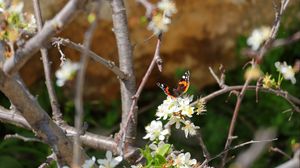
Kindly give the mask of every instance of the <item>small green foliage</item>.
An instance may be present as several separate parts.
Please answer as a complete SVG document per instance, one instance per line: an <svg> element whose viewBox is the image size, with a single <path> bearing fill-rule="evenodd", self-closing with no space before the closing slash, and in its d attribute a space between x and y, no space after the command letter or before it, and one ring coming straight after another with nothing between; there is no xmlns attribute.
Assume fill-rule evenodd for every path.
<svg viewBox="0 0 300 168"><path fill-rule="evenodd" d="M155 153L151 152L151 150L148 145L146 145L144 151L143 149L139 149L146 160L146 164L145 168L149 168L158 167L156 168L163 167L167 162L166 157L169 153L171 148L171 145L169 144L165 144L163 145L157 149Z"/></svg>

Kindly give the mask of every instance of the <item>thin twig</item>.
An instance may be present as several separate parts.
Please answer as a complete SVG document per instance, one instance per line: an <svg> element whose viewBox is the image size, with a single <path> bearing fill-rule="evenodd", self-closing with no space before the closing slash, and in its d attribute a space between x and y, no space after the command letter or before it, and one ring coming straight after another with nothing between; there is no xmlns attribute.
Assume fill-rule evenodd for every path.
<svg viewBox="0 0 300 168"><path fill-rule="evenodd" d="M278 10L276 5L274 1L273 0L275 11L275 20L271 30L271 34L264 44L260 49L256 59L256 63L260 63L263 57L268 50L271 46L271 45L276 37L277 34L280 26L281 20L283 13L285 10L289 2L289 0L281 0L281 5L279 10Z"/></svg>
<svg viewBox="0 0 300 168"><path fill-rule="evenodd" d="M272 139L262 140L254 140L248 141L246 142L235 146L227 149L221 152L207 161L207 163L221 156L225 153L231 150L233 150L244 146L250 144L256 143L269 142L275 141L278 139L276 138Z"/></svg>
<svg viewBox="0 0 300 168"><path fill-rule="evenodd" d="M296 105L300 106L300 99L291 95L285 91L284 90L280 90L268 88L259 88L258 90L262 92L271 93L277 96L279 96L287 100L290 100L287 102L295 104ZM239 85L237 86L229 86L220 90L214 92L206 96L201 98L202 99L206 102L207 102L216 97L229 92L236 90L241 90L243 87L243 85ZM247 86L247 90L252 90L256 91L257 87L255 86ZM196 100L192 103L191 104L192 106L196 105L196 104L199 99L197 100ZM293 110L295 110L295 111L300 113L300 112L299 108Z"/></svg>
<svg viewBox="0 0 300 168"><path fill-rule="evenodd" d="M208 151L206 146L203 140L201 131L199 128L197 131L197 135L196 136L199 141L200 146L201 146L204 156L206 160L209 160L211 156L210 155L209 151Z"/></svg>
<svg viewBox="0 0 300 168"><path fill-rule="evenodd" d="M209 70L213 77L217 82L219 84L220 88L222 88L226 87L225 82L225 76L224 72L220 72L222 73L220 78L217 76L211 67L209 67ZM222 70L222 67L220 67L220 70Z"/></svg>
<svg viewBox="0 0 300 168"><path fill-rule="evenodd" d="M118 135L125 136L126 136L126 130L129 123L132 118L133 115L137 115L135 114L138 108L137 105L138 100L141 93L145 85L148 80L149 77L155 66L156 62L156 61L159 57L160 49L161 45L162 35L159 35L156 46L155 52L152 60L139 86L137 91L133 97L133 101L130 108L130 112L128 114L126 122L124 127L120 130L120 134ZM137 122L133 120L132 122ZM121 142L124 143L126 142Z"/></svg>
<svg viewBox="0 0 300 168"><path fill-rule="evenodd" d="M292 159L292 157L280 149L276 147L271 146L269 149L270 151L279 153L280 154L288 158L288 159Z"/></svg>
<svg viewBox="0 0 300 168"><path fill-rule="evenodd" d="M17 134L9 134L4 136L4 140L10 139L14 138L23 140L25 142L42 142L42 141L36 138L32 138L23 136L16 133Z"/></svg>
<svg viewBox="0 0 300 168"><path fill-rule="evenodd" d="M253 144L247 149L243 151L238 154L235 160L230 167L235 167L248 168L252 167L253 164L266 149L270 144L270 142L263 142L261 143L257 143ZM275 138L276 136L276 130L272 128L268 128L264 129L261 129L255 132L254 140L271 139Z"/></svg>
<svg viewBox="0 0 300 168"><path fill-rule="evenodd" d="M74 121L75 121L75 127L77 131L77 133L74 138L73 151L74 151L73 160L73 166L78 167L80 167L80 159L79 161L81 149L80 151L81 145L80 138L80 134L82 131L84 111L83 106L83 95L85 76L86 70L89 58L87 55L90 47L93 35L96 29L99 16L100 1L97 1L96 8L95 6L95 11L97 11L95 20L93 22L90 27L87 31L84 36L84 40L83 45L86 50L84 50L81 54L80 67L77 76L76 82L75 99L75 105L76 113Z"/></svg>
<svg viewBox="0 0 300 168"><path fill-rule="evenodd" d="M46 48L41 48L42 61L43 63L45 77L46 81L46 85L50 100L50 102L52 110L52 117L56 123L57 122L60 126L60 124L65 124L64 120L62 118L62 114L60 110L59 105L53 85L51 78L51 68L48 56L48 53ZM33 4L35 13L35 15L37 22L38 31L41 31L43 26L39 0L33 0Z"/></svg>
<svg viewBox="0 0 300 168"><path fill-rule="evenodd" d="M251 79L249 76L246 80L245 84L244 84L242 89L238 97L233 114L229 129L227 138L226 143L224 149L226 152L224 152L224 155L222 159L221 167L224 167L225 165L228 152L225 150L228 149L229 149L232 141L233 139L233 133L235 128L236 120L237 119L240 108L241 103L245 94L246 89L249 84L251 80Z"/></svg>
<svg viewBox="0 0 300 168"><path fill-rule="evenodd" d="M267 50L271 46L270 44L272 43L276 36L278 32L281 20L281 17L289 1L290 0L281 0L281 6L280 10L277 10L275 5L275 11L276 9L275 16L275 21L273 25L271 30L271 34L262 47L260 48L258 56L256 58L255 62L251 63L254 68L256 65L257 64L261 62L262 58L265 54ZM231 121L229 130L228 135L224 149L224 150L229 149L232 141L232 137L236 121L242 100L246 90L246 88L251 80L250 77L248 77L245 82L240 94L238 97L234 111L233 116ZM224 167L226 162L226 159L228 152L224 152L223 159L222 157L221 167ZM274 5L275 3L273 0L274 3Z"/></svg>
<svg viewBox="0 0 300 168"><path fill-rule="evenodd" d="M61 44L68 47L72 48L82 53L84 50L88 50L87 51L87 55L91 57L94 61L98 62L103 65L117 75L119 79L124 80L128 79L127 78L127 75L122 71L120 70L118 66L116 66L114 62L103 58L92 51L86 49L83 45L75 43L68 39L58 38L53 38L52 41L53 44Z"/></svg>

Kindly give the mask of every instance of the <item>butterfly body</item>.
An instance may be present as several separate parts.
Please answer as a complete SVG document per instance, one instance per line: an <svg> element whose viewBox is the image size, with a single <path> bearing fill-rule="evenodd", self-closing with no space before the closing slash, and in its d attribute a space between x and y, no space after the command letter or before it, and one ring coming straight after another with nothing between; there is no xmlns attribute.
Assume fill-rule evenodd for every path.
<svg viewBox="0 0 300 168"><path fill-rule="evenodd" d="M177 88L171 88L165 84L159 83L156 84L163 90L165 94L174 98L180 97L181 96L187 91L189 87L190 81L189 82L190 74L188 70L187 72L185 72L183 76L181 78L178 83Z"/></svg>

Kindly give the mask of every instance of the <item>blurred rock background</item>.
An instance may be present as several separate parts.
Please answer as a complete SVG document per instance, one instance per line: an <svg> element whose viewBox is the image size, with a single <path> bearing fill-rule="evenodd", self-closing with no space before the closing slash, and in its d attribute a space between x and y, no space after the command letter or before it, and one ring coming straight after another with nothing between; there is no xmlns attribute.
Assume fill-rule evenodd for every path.
<svg viewBox="0 0 300 168"><path fill-rule="evenodd" d="M231 69L239 63L236 50L236 46L237 38L241 35L246 35L250 34L251 30L262 25L272 25L274 17L274 12L272 1L250 0L211 0L207 1L195 0L176 0L178 11L174 16L168 32L164 34L161 55L164 62L162 74L155 69L147 85L148 88L156 87L155 83L158 81L165 81L172 84L176 82L175 71L187 69L191 71L191 83L199 89L208 84L215 82L208 71L208 65L216 69L222 63L226 69ZM156 38L144 41L153 34L147 30L147 23L142 21L145 13L144 7L136 2L136 0L127 0L126 2L131 40L134 45L134 66L137 77L137 82L139 83L154 54ZM100 64L90 59L87 71L85 90L85 97L91 100L103 97L110 100L119 96L119 84L116 76ZM101 19L98 27L93 39L91 50L105 58L114 61L118 64L117 50L114 35L112 31L111 13L108 1L102 0ZM89 26L87 19L88 12L84 12L61 32L58 36L66 38L78 43L82 43L84 33ZM23 69L21 74L24 78L26 83L31 86L39 82L44 80L42 67L40 56L36 55L34 59L31 59ZM41 0L43 17L50 20L63 6L68 1ZM55 47L51 46L48 51L53 62L53 71L58 68L60 55ZM68 48L63 47L63 51L67 57L73 60L79 60L80 53ZM32 4L30 0L26 0L25 6L29 12L32 10ZM299 12L291 12L286 15L300 15ZM296 2L291 0L290 7L293 7ZM86 11L92 5L92 1Z"/></svg>

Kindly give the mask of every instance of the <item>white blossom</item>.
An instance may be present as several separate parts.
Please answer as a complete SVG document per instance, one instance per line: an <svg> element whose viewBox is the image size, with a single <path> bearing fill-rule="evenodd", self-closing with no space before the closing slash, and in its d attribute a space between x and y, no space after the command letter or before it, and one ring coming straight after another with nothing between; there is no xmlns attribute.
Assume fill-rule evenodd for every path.
<svg viewBox="0 0 300 168"><path fill-rule="evenodd" d="M171 156L174 162L173 161L173 166L175 166L177 168L193 168L191 167L197 163L197 160L195 159L191 159L191 155L188 151L187 153L180 153L177 157L176 155L172 153Z"/></svg>
<svg viewBox="0 0 300 168"><path fill-rule="evenodd" d="M154 34L158 35L159 34L163 32L166 32L168 30L168 26L171 22L171 19L168 17L161 14L156 14L158 15L153 16L151 21L149 22L148 26L148 30L150 30L154 32Z"/></svg>
<svg viewBox="0 0 300 168"><path fill-rule="evenodd" d="M280 63L281 62L277 62L276 61L275 66L279 72L283 75L284 79L289 80L294 84L296 83L295 72L293 68L291 68L293 67L289 65L288 66L286 62Z"/></svg>
<svg viewBox="0 0 300 168"><path fill-rule="evenodd" d="M186 120L184 124L185 124L184 128L183 126L182 129L185 133L186 139L190 133L190 135L196 135L196 129L197 129L201 128L199 126L195 126L194 123L190 122L192 121Z"/></svg>
<svg viewBox="0 0 300 168"><path fill-rule="evenodd" d="M131 165L131 168L143 168L143 165L139 163L138 165Z"/></svg>
<svg viewBox="0 0 300 168"><path fill-rule="evenodd" d="M262 43L269 38L271 31L272 30L268 27L264 26L260 28L258 28L253 30L250 36L249 38L248 36L247 43L250 47L251 45L252 50L256 50L255 51L259 49Z"/></svg>
<svg viewBox="0 0 300 168"><path fill-rule="evenodd" d="M112 153L111 151L107 151L106 154L106 159L98 159L97 161L99 164L100 165L99 168L113 168L117 166L117 165L124 159L120 156L114 158L112 157Z"/></svg>
<svg viewBox="0 0 300 168"><path fill-rule="evenodd" d="M90 159L85 161L85 162L82 166L82 168L90 168L95 165L96 158L94 156Z"/></svg>
<svg viewBox="0 0 300 168"><path fill-rule="evenodd" d="M171 0L160 0L162 1L158 2L157 7L164 12L167 16L171 16L171 15L176 13L177 11L175 3Z"/></svg>
<svg viewBox="0 0 300 168"><path fill-rule="evenodd" d="M178 99L174 99L169 96L168 96L166 100L163 101L163 105L162 103L159 107L158 105L158 111L157 109L156 115L158 118L159 119L163 118L161 119L165 120L169 117L172 116L172 113L179 111L177 100Z"/></svg>
<svg viewBox="0 0 300 168"><path fill-rule="evenodd" d="M144 139L148 139L149 137L150 141L154 141L154 140L158 139L162 141L166 138L166 136L170 134L170 131L167 129L163 129L163 126L161 121L155 121L155 120L151 122L150 125L146 126L146 129L145 127L147 134L142 138Z"/></svg>
<svg viewBox="0 0 300 168"><path fill-rule="evenodd" d="M171 125L175 124L175 128L178 129L179 129L182 122L184 122L184 120L179 116L171 116L168 123L165 125Z"/></svg>
<svg viewBox="0 0 300 168"><path fill-rule="evenodd" d="M180 98L182 97L178 98L177 98L180 110L181 110L181 114L185 116L192 117L192 115L194 112L194 107L193 107L189 104L192 102L193 98L193 96L186 96L188 97Z"/></svg>
<svg viewBox="0 0 300 168"><path fill-rule="evenodd" d="M66 81L71 80L75 77L76 72L79 68L80 67L78 63L74 63L69 60L66 60L64 64L60 67L60 69L56 71L55 75L57 79L56 84L58 85L56 86L62 87L64 85Z"/></svg>

